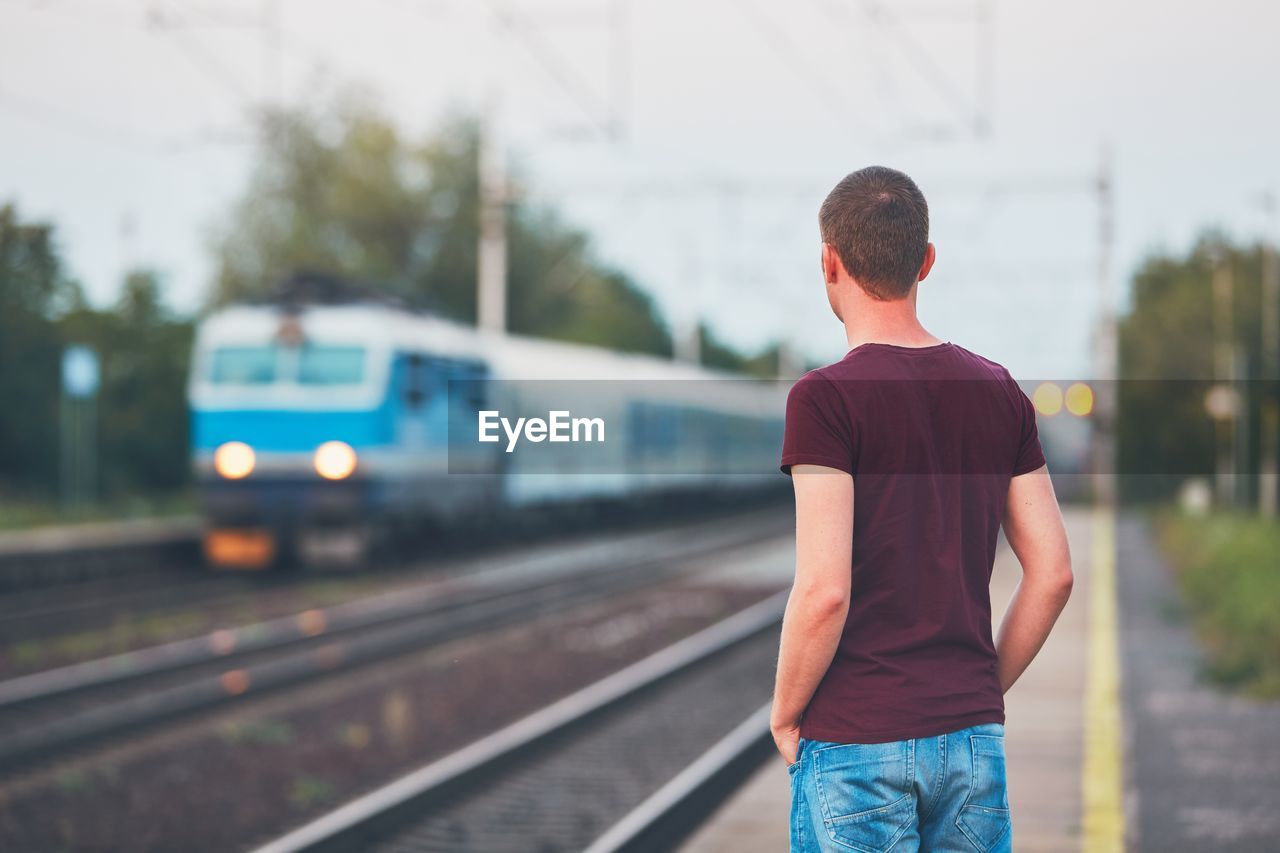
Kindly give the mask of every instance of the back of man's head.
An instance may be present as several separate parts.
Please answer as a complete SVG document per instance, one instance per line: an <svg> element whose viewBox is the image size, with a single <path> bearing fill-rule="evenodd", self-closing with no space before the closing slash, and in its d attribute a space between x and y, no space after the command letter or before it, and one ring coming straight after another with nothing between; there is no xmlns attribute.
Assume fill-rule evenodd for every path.
<svg viewBox="0 0 1280 853"><path fill-rule="evenodd" d="M926 254L929 228L928 206L922 193L910 177L896 170L880 166L871 166L852 173L840 181L823 202L818 216L822 241L833 247L850 276L871 296L885 301L906 297L917 279Z"/></svg>

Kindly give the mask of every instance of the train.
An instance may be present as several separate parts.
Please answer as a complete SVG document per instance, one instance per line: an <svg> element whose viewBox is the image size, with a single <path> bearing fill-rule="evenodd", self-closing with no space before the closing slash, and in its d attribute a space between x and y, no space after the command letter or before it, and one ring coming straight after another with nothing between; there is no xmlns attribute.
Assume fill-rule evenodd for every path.
<svg viewBox="0 0 1280 853"><path fill-rule="evenodd" d="M206 316L197 326L188 390L192 455L204 529L203 548L207 563L220 568L256 570L280 566L365 566L381 546L413 532L483 519L517 518L555 508L664 502L675 494L703 501L786 486L776 464L782 438L787 383L747 378L682 362L582 345L487 331L446 319L338 280L312 276L292 278L269 298L227 306ZM572 433L584 424L585 442Z"/></svg>

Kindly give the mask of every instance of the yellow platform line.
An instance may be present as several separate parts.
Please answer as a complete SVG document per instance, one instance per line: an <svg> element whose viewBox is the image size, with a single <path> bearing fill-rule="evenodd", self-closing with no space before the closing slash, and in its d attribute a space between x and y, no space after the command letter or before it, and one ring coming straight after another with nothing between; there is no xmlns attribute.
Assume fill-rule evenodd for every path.
<svg viewBox="0 0 1280 853"><path fill-rule="evenodd" d="M1113 508L1100 506L1094 510L1091 563L1087 673L1084 703L1084 753L1082 779L1083 825L1082 850L1088 853L1119 853L1124 850L1125 824L1123 797L1123 746L1121 734L1120 681L1115 566L1115 517Z"/></svg>

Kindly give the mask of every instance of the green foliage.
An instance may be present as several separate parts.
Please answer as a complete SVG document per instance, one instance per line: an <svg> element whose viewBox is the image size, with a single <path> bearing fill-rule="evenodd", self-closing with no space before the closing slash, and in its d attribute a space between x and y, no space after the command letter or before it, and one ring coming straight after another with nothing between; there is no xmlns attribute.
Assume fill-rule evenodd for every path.
<svg viewBox="0 0 1280 853"><path fill-rule="evenodd" d="M156 518L190 516L197 511L195 495L185 490L177 493L127 494L113 499L109 497L91 505L65 507L52 500L0 501L0 531L25 529L63 523L109 522L121 519Z"/></svg>
<svg viewBox="0 0 1280 853"><path fill-rule="evenodd" d="M246 720L242 721L229 721L219 727L219 735L225 742L233 744L245 744L261 746L286 745L293 743L296 737L293 727L289 722L273 720Z"/></svg>
<svg viewBox="0 0 1280 853"><path fill-rule="evenodd" d="M744 355L719 340L707 326L700 324L698 328L700 361L709 367L762 378L774 378L778 376L781 352L778 344L770 344L753 356Z"/></svg>
<svg viewBox="0 0 1280 853"><path fill-rule="evenodd" d="M265 120L257 173L216 240L217 273L213 302L220 304L260 294L293 270L312 270L371 282L418 305L463 322L474 322L480 199L478 172L479 128L472 119L455 118L424 140L406 140L366 99L348 95L331 108L305 108L274 113ZM671 338L652 300L621 273L593 260L586 235L563 224L554 214L515 200L508 205L509 326L513 332L662 355L671 354Z"/></svg>
<svg viewBox="0 0 1280 853"><path fill-rule="evenodd" d="M96 311L86 304L78 286L64 273L52 225L23 222L13 205L0 207L0 396L5 408L0 424L0 501L34 507L50 505L57 498L59 437L60 361L63 348L70 343L88 344L98 352L103 367L98 402L98 456L101 468L102 497L111 498L178 489L189 479L184 386L191 339L191 323L171 317L160 302L158 278L151 272L130 273L118 304L108 311Z"/></svg>
<svg viewBox="0 0 1280 853"><path fill-rule="evenodd" d="M1276 554L1280 552L1280 524L1253 516L1223 514L1200 518L1169 513L1159 517L1157 527L1163 549L1175 565L1184 599L1190 604L1198 630L1209 652L1209 675L1221 683L1261 696L1280 697L1280 607L1280 572L1276 564Z"/></svg>
<svg viewBox="0 0 1280 853"><path fill-rule="evenodd" d="M1117 436L1118 471L1141 475L1121 478L1122 497L1131 500L1169 499L1186 476L1213 472L1215 447L1214 424L1205 410L1204 397L1214 377L1214 302L1212 281L1214 253L1219 251L1232 272L1234 289L1231 335L1244 352L1246 375L1255 379L1261 375L1261 249L1256 246L1232 247L1215 234L1206 234L1185 258L1161 254L1151 256L1133 277L1131 309L1118 325L1119 374ZM1249 402L1250 433L1255 439L1249 458L1257 460L1261 395L1255 393Z"/></svg>
<svg viewBox="0 0 1280 853"><path fill-rule="evenodd" d="M58 771L55 778L57 787L66 794L84 794L90 792L92 788L92 780L88 772L80 768L67 768Z"/></svg>
<svg viewBox="0 0 1280 853"><path fill-rule="evenodd" d="M50 485L57 482L57 430L52 428L56 421L59 398L59 367L62 347L56 319L60 310L82 302L78 286L67 277L59 259L52 225L22 221L14 205L0 206L0 398L5 409L0 421L0 490L7 499L48 497Z"/></svg>
<svg viewBox="0 0 1280 853"><path fill-rule="evenodd" d="M305 775L296 778L290 788L289 797L291 804L296 808L304 811L331 800L337 795L337 786L329 780L309 775Z"/></svg>
<svg viewBox="0 0 1280 853"><path fill-rule="evenodd" d="M428 295L444 313L455 314L471 301L476 263L474 244L460 254L448 249L458 242L450 229L457 219L478 217L475 128L461 121L450 125L426 146L410 146L364 102L351 97L336 104L332 115L305 109L272 112L264 116L257 167L248 189L229 216L215 245L218 267L213 299L219 304L256 295L296 268L344 274L373 281L402 296ZM426 282L439 285L422 294Z"/></svg>
<svg viewBox="0 0 1280 853"><path fill-rule="evenodd" d="M187 483L190 471L185 386L193 332L192 322L173 317L160 300L160 278L152 271L134 271L126 277L120 298L110 311L97 311L83 306L68 312L59 323L64 340L88 344L98 352L103 365L98 411L99 463L104 497L154 492L173 492Z"/></svg>

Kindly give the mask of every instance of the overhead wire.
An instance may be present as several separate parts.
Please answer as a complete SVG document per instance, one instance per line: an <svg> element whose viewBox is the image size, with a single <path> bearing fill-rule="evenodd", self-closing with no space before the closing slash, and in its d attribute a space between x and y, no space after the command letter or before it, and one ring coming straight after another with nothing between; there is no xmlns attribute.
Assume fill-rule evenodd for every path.
<svg viewBox="0 0 1280 853"><path fill-rule="evenodd" d="M856 0L861 12L877 29L895 39L899 44L906 58L956 115L964 126L980 131L987 123L981 105L960 88L919 40L914 37L896 10L891 10L879 0ZM847 6L837 0L813 0L814 5L835 23L846 26L851 25ZM971 18L983 12L984 7L979 6L967 14Z"/></svg>
<svg viewBox="0 0 1280 853"><path fill-rule="evenodd" d="M809 63L805 54L798 44L788 36L785 29L769 19L755 0L743 0L734 7L744 12L762 40L768 45L778 59L791 70L800 81L807 84L806 89L816 94L820 90L837 102L845 100L845 95L831 84L828 77L822 74Z"/></svg>
<svg viewBox="0 0 1280 853"><path fill-rule="evenodd" d="M187 23L183 18L174 16L157 3L148 8L147 27L152 31L167 36L170 43L176 46L186 60L233 97L243 106L252 105L254 99L248 88L197 39L186 29Z"/></svg>
<svg viewBox="0 0 1280 853"><path fill-rule="evenodd" d="M507 31L515 34L526 51L590 123L594 131L607 138L612 134L609 121L600 117L611 114L607 104L601 101L592 91L590 87L537 28L526 20L518 21L509 8L496 0L486 0L486 5L497 22Z"/></svg>
<svg viewBox="0 0 1280 853"><path fill-rule="evenodd" d="M966 124L973 123L976 127L982 116L978 106L952 79L937 62L927 49L915 38L895 13L886 9L885 5L875 0L861 0L861 6L877 19L887 17L890 21L890 31L913 59L919 71L952 107Z"/></svg>

